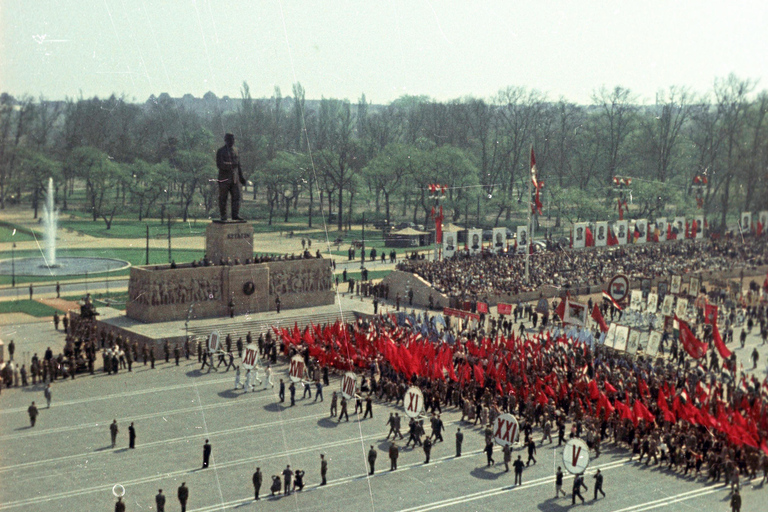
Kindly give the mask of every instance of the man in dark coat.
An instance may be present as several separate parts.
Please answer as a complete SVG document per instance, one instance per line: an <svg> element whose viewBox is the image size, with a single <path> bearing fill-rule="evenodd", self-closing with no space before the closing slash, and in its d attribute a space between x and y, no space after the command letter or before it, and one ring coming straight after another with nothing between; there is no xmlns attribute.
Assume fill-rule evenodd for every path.
<svg viewBox="0 0 768 512"><path fill-rule="evenodd" d="M129 430L129 448L134 449L135 447L136 434L133 421L131 423L128 430Z"/></svg>
<svg viewBox="0 0 768 512"><path fill-rule="evenodd" d="M374 475L375 463L377 456L377 451L375 450L373 445L371 445L368 454L368 460L370 468L369 475Z"/></svg>
<svg viewBox="0 0 768 512"><path fill-rule="evenodd" d="M28 413L30 418L31 427L35 426L36 419L38 415L38 410L35 405L35 404L34 400L29 407L28 409Z"/></svg>
<svg viewBox="0 0 768 512"><path fill-rule="evenodd" d="M164 512L164 510L166 499L165 495L162 494L162 489L159 489L158 493L155 498L156 502L157 510L157 512Z"/></svg>
<svg viewBox="0 0 768 512"><path fill-rule="evenodd" d="M523 469L525 465L519 455L513 464L515 479L515 485L522 485L522 477Z"/></svg>
<svg viewBox="0 0 768 512"><path fill-rule="evenodd" d="M207 468L209 466L209 462L211 453L211 446L208 439L206 439L205 442L203 449L203 468Z"/></svg>
<svg viewBox="0 0 768 512"><path fill-rule="evenodd" d="M115 512L125 512L126 510L125 504L126 503L122 502L122 497L118 497L118 499L115 505Z"/></svg>
<svg viewBox="0 0 768 512"><path fill-rule="evenodd" d="M328 463L323 454L320 455L321 461L321 484L319 485L323 486L327 484L326 476L327 476Z"/></svg>
<svg viewBox="0 0 768 512"><path fill-rule="evenodd" d="M257 466L256 471L253 475L252 479L254 488L255 496L255 500L260 500L259 496L260 488L262 484L263 476L261 472L259 467Z"/></svg>
<svg viewBox="0 0 768 512"><path fill-rule="evenodd" d="M460 457L461 455L462 445L464 436L459 426L459 428L457 428L456 437L456 457Z"/></svg>
<svg viewBox="0 0 768 512"><path fill-rule="evenodd" d="M290 465L287 465L286 469L282 471L284 483L284 495L289 495L291 492L291 484L293 475L293 471L290 469Z"/></svg>
<svg viewBox="0 0 768 512"><path fill-rule="evenodd" d="M572 492L572 505L576 505L576 497L578 496L583 504L585 500L581 494L581 489L583 486L584 490L588 490L587 486L584 483L583 479L583 475L580 474L575 476L573 483Z"/></svg>
<svg viewBox="0 0 768 512"><path fill-rule="evenodd" d="M181 512L186 512L186 506L189 495L189 490L186 486L184 481L181 485L178 489L177 494L179 501L181 505Z"/></svg>
<svg viewBox="0 0 768 512"><path fill-rule="evenodd" d="M116 444L116 441L117 435L119 431L116 419L114 419L112 424L109 426L111 438L111 447L114 448Z"/></svg>
<svg viewBox="0 0 768 512"><path fill-rule="evenodd" d="M390 445L389 452L389 457L391 462L391 466L390 471L393 471L397 469L397 460L399 456L399 450L394 442Z"/></svg>

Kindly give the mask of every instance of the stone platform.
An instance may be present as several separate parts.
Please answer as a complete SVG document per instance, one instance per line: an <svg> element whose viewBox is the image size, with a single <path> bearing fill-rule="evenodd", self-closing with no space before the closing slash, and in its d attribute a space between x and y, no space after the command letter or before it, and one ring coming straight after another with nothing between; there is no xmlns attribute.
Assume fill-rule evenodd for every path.
<svg viewBox="0 0 768 512"><path fill-rule="evenodd" d="M333 304L332 277L330 261L322 258L306 258L255 263L246 263L253 259L253 227L245 222L215 222L206 227L206 257L211 264L203 266L195 264L141 266L131 268L128 291L130 296L125 311L129 318L145 322L162 322L194 318L222 317L276 310L278 296L282 310Z"/></svg>

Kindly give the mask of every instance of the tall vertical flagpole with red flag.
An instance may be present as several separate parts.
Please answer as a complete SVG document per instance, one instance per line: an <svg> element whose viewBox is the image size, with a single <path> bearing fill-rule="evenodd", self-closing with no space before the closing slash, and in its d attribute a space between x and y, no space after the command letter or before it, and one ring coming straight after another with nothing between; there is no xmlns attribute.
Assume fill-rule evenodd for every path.
<svg viewBox="0 0 768 512"><path fill-rule="evenodd" d="M531 175L528 181L528 202L527 232L528 236L526 241L528 245L525 251L525 283L529 285L530 248L532 235L531 224L531 216L532 212L531 197L532 190L531 190L533 182L536 178L537 171L536 166L535 156L532 144L531 143L530 154L530 163L531 167L530 172Z"/></svg>

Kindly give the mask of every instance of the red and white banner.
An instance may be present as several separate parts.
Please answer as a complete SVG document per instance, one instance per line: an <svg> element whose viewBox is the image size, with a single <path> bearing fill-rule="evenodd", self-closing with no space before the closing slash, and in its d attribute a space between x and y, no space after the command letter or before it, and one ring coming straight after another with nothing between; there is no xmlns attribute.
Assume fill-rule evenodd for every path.
<svg viewBox="0 0 768 512"><path fill-rule="evenodd" d="M242 364L243 368L247 370L252 369L257 365L258 359L258 346L252 343L246 346L242 360Z"/></svg>
<svg viewBox="0 0 768 512"><path fill-rule="evenodd" d="M468 319L479 320L479 315L471 312L446 307L443 310L443 314L447 316L452 316L464 319Z"/></svg>

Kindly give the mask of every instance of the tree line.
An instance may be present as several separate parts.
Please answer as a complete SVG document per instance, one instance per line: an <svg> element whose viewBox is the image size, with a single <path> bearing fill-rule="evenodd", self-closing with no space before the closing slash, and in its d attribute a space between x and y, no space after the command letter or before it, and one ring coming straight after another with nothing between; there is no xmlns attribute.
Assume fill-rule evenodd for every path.
<svg viewBox="0 0 768 512"><path fill-rule="evenodd" d="M716 80L712 90L702 95L675 86L658 93L653 105L638 105L636 96L623 86L594 90L591 105L578 105L563 98L554 101L532 88L507 87L488 100L471 97L442 102L419 96L404 96L386 105L373 105L363 94L356 103L338 99L307 100L302 84L294 84L288 98L276 87L272 98L253 99L246 81L236 102L208 93L196 103L162 94L142 104L130 103L123 97L69 99L58 102L0 94L0 210L10 204L28 204L36 218L49 176L55 180L58 205L65 210L79 210L110 227L113 218L181 217L207 218L216 209L215 152L227 131L235 134L245 175L248 179L246 214L276 223L300 216L311 227L323 213L340 231L358 221L363 210L367 219L407 220L428 225L434 202L427 187L435 183L448 186L443 204L446 220L484 226L510 225L526 213L530 146L535 148L545 214L556 222L616 218L616 194L612 186L613 176L632 177L632 216L654 218L674 207L679 215L698 208L693 189L694 177L706 177L706 184L695 191L712 229L723 228L730 213L768 208L768 138L766 134L767 91L756 92L756 82L731 76Z"/></svg>

